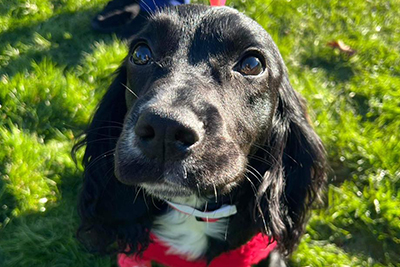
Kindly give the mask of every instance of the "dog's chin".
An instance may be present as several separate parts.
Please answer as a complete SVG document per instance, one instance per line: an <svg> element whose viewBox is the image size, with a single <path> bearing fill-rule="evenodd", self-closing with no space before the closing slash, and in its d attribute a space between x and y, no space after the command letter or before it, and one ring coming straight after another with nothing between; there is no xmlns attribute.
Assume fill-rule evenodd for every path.
<svg viewBox="0 0 400 267"><path fill-rule="evenodd" d="M170 200L178 198L185 198L193 196L195 193L191 190L185 187L179 185L175 185L164 183L141 183L139 186L145 189L146 192L151 195L160 199L165 200Z"/></svg>
<svg viewBox="0 0 400 267"><path fill-rule="evenodd" d="M236 181L219 188L216 188L211 191L205 191L201 192L181 185L165 182L163 183L140 183L138 186L144 189L146 193L161 200L165 200L170 201L177 203L184 204L188 204L194 206L198 205L202 206L207 200L212 199L217 196L221 197L229 194L237 185Z"/></svg>
<svg viewBox="0 0 400 267"><path fill-rule="evenodd" d="M228 168L230 172L224 172L215 174L208 172L207 178L203 175L206 171L194 167L183 162L176 162L160 165L156 163L154 164L144 163L139 160L133 161L126 160L122 161L116 160L115 171L116 178L122 183L129 186L138 186L144 189L150 195L165 200L172 200L178 198L185 198L195 196L201 198L208 198L216 196L221 196L229 194L243 179L245 175L245 169L236 168L235 172L231 171L235 168ZM120 162L129 162L129 164L123 164Z"/></svg>

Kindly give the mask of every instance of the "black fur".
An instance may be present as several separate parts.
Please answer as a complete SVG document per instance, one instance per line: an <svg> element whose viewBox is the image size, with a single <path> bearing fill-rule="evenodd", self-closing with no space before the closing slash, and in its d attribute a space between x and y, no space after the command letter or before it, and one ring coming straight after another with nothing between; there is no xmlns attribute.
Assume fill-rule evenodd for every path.
<svg viewBox="0 0 400 267"><path fill-rule="evenodd" d="M209 261L223 252L236 248L245 243L258 232L264 232L278 240L280 253L288 256L297 245L303 232L310 206L319 195L325 181L325 152L321 142L309 123L304 99L293 90L289 82L286 68L276 46L269 35L256 23L233 9L189 5L167 9L152 15L143 30L131 38L130 54L138 43L147 43L152 50L153 58L151 64L140 66L131 63L128 56L122 64L114 81L101 101L84 138L74 149L87 145L84 157L85 177L79 207L81 225L78 231L78 238L93 251L105 253L116 252L136 253L145 250L149 243L149 233L152 228L152 221L164 204L161 200L144 193L140 186L144 182L149 184L166 183L175 185L167 192L155 192L155 196L161 195L165 198L193 194L204 196L214 196L216 190L219 196L229 196L239 212L230 219L226 241L211 239L206 255ZM162 155L138 158L133 149L146 145L136 137L137 123L146 111L164 123L171 121L198 136L195 146L179 151L166 143ZM238 63L244 56L255 56L261 59L265 71L261 75L250 76L241 74L238 70Z"/></svg>

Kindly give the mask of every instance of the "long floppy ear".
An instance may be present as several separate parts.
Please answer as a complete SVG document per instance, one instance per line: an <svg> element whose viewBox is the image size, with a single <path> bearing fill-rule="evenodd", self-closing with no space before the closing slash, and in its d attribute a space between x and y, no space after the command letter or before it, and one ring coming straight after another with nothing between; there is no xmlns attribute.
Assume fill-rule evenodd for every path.
<svg viewBox="0 0 400 267"><path fill-rule="evenodd" d="M273 119L272 128L269 134L270 137L265 146L265 152L263 156L270 163L270 167L266 168L263 179L259 187L257 209L262 214L263 226L266 226L267 233L273 236L278 242L281 252L288 255L293 251L303 233L308 216L308 212L314 200L318 198L326 179L326 166L325 151L321 141L311 126L309 122L304 99L292 89L285 72L278 89L279 99L277 110Z"/></svg>
<svg viewBox="0 0 400 267"><path fill-rule="evenodd" d="M125 86L127 78L126 68L122 66L119 70L117 76L101 101L88 128L85 133L85 138L75 146L73 152L86 144L86 148L83 160L84 168L84 182L79 201L79 214L82 221L77 233L78 239L92 252L109 253L126 251L128 245L131 252L143 251L147 246L149 241L149 230L151 226L152 218L151 206L147 207L147 201L143 192L136 192L137 188L124 185L117 180L114 174L114 152L118 138L121 134L124 118L127 111L125 100Z"/></svg>

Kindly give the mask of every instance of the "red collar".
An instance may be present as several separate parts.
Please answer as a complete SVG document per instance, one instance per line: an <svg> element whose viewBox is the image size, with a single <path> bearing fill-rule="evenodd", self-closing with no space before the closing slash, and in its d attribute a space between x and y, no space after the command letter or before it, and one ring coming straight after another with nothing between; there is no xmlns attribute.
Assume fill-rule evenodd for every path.
<svg viewBox="0 0 400 267"><path fill-rule="evenodd" d="M153 234L151 237L154 242L150 244L147 250L143 253L143 257L140 258L135 255L118 254L118 263L120 267L144 267L151 266L151 261L154 261L169 267L219 267L223 266L238 267L249 267L254 264L256 264L267 257L269 254L277 245L276 240L271 242L269 237L260 233L259 233L248 242L240 247L236 249L222 254L216 258L208 265L205 260L198 260L194 262L185 260L177 255L166 254L168 247L159 240L157 240Z"/></svg>

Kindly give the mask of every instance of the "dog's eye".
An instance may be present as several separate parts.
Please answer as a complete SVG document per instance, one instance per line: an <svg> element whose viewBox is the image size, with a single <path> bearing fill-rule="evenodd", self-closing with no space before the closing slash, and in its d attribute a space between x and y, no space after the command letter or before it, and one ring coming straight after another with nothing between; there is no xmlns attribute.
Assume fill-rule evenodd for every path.
<svg viewBox="0 0 400 267"><path fill-rule="evenodd" d="M130 57L130 61L135 64L138 65L145 65L149 63L152 57L152 54L150 49L147 45L143 44L138 44L140 45L137 45L133 51L133 52Z"/></svg>
<svg viewBox="0 0 400 267"><path fill-rule="evenodd" d="M255 76L261 74L264 70L263 64L262 64L260 59L258 57L254 56L250 56L243 58L239 63L237 71L244 75L248 75Z"/></svg>

